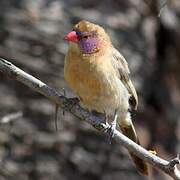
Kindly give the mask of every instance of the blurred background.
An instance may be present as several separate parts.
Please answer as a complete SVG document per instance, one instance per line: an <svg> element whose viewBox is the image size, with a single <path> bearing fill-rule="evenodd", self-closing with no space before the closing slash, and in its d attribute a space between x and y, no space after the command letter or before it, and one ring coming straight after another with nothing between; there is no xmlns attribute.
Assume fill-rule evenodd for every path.
<svg viewBox="0 0 180 180"><path fill-rule="evenodd" d="M138 112L132 115L141 141L143 146L151 150L155 150L159 156L168 160L177 156L180 146L180 48L180 0L174 0L98 0L14 0L0 0L0 56L9 60L22 69L62 92L64 87L68 97L73 97L64 80L63 73L64 56L67 51L68 44L62 40L63 36L72 29L72 25L83 19L102 25L110 35L115 46L127 59L131 72L131 77L139 94L139 105ZM60 108L58 116L59 129L57 133L54 124L54 105L42 96L23 85L0 74L0 180L120 180L170 180L171 178L162 173L150 168L151 175L147 178L139 176L125 149L118 144L109 144L107 139L87 124L76 119L66 111L64 117ZM8 116L14 114L19 117L6 123Z"/></svg>

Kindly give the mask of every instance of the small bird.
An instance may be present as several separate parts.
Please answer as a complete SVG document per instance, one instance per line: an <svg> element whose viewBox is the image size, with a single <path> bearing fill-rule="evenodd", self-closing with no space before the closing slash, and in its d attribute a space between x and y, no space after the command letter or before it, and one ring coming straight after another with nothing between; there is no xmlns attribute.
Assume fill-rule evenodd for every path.
<svg viewBox="0 0 180 180"><path fill-rule="evenodd" d="M114 114L115 110L117 114L117 122L123 134L125 135L138 144L140 144L139 140L132 122L131 117L129 110L131 108L135 110L137 109L138 102L138 98L134 87L129 77L130 72L128 66L128 64L125 59L113 46L109 36L101 26L82 20L74 26L73 30L65 36L65 40L69 41L69 48L67 53L65 57L64 74L65 79L72 90L78 97L80 101L81 106L91 111L95 111L101 113L105 113L109 121L113 122ZM129 152L134 162L139 173L143 175L148 175L147 164L141 159L131 152Z"/></svg>

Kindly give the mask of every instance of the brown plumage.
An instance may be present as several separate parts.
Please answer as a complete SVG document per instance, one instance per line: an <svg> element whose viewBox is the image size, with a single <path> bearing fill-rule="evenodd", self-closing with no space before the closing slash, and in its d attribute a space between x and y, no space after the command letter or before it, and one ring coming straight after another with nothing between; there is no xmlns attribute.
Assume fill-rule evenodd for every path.
<svg viewBox="0 0 180 180"><path fill-rule="evenodd" d="M69 47L68 51L65 58L64 75L67 82L72 90L79 98L82 106L86 108L91 111L94 110L102 113L105 111L109 119L112 120L115 111L117 108L118 119L118 123L121 129L122 133L127 136L135 142L139 144L139 140L135 131L134 127L132 123L130 114L127 110L130 108L129 99L130 97L132 102L131 106L133 109L137 109L138 102L138 98L134 87L129 77L130 72L127 63L125 59L113 46L109 37L102 27L94 24L87 21L81 21L74 26L74 31L68 34L65 38L66 40L71 41ZM146 175L148 174L147 167L146 163L131 152L130 153L138 171L142 174Z"/></svg>

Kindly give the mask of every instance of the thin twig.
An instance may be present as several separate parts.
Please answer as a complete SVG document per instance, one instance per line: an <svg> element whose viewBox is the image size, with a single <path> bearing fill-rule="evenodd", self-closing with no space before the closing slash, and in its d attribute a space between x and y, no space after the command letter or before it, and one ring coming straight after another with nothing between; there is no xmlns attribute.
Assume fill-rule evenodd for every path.
<svg viewBox="0 0 180 180"><path fill-rule="evenodd" d="M159 10L158 17L160 17L165 7L167 6L168 0L166 0L161 6Z"/></svg>
<svg viewBox="0 0 180 180"><path fill-rule="evenodd" d="M8 114L3 117L0 119L0 123L4 124L9 123L13 121L22 117L23 115L23 113L21 112L18 112L14 113Z"/></svg>
<svg viewBox="0 0 180 180"><path fill-rule="evenodd" d="M96 113L96 115L93 115L95 114L89 112L81 107L80 106L78 101L77 98L67 98L50 87L46 85L46 84L25 72L18 68L8 61L1 58L0 59L0 70L3 74L8 76L13 79L17 80L26 85L35 91L38 92L46 97L56 104L57 104L66 111L70 112L74 115L80 119L85 121L90 124L98 130L103 133L104 133L109 136L110 135L108 130L111 126L106 122L104 120L104 115ZM130 151L137 155L140 158L146 161L154 167L159 169L170 175L173 179L180 180L180 171L178 170L176 165L179 164L179 158L176 158L176 160L167 161L151 153L128 138L118 131L114 129L113 135L114 133L113 139L118 142L125 147Z"/></svg>
<svg viewBox="0 0 180 180"><path fill-rule="evenodd" d="M55 124L55 128L57 132L58 130L58 126L57 122L58 118L58 111L59 107L56 103L55 108L55 120L54 118Z"/></svg>

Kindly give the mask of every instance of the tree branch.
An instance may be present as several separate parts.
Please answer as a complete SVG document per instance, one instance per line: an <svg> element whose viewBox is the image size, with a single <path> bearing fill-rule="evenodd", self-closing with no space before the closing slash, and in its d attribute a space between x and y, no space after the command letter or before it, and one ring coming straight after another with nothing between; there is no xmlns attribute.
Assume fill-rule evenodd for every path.
<svg viewBox="0 0 180 180"><path fill-rule="evenodd" d="M13 121L22 117L23 115L23 113L21 112L15 112L17 113L13 113L6 115L0 119L0 123L7 124L5 123L9 123Z"/></svg>
<svg viewBox="0 0 180 180"><path fill-rule="evenodd" d="M66 111L70 112L74 115L80 119L85 121L90 124L98 130L103 133L104 133L109 136L110 130L109 132L110 125L106 122L104 120L104 115L96 113L96 114L91 113L81 107L80 106L78 101L77 98L67 98L50 87L41 81L20 69L8 61L1 58L0 59L0 70L3 74L24 84L35 91L38 92L46 97L56 104L58 105ZM177 180L180 180L180 172L177 168L177 164L179 164L180 162L179 157L176 158L170 161L167 161L151 153L135 143L131 140L115 129L113 139L114 140L118 142L132 152L142 159L146 161L154 167L161 170L172 177L173 178Z"/></svg>

